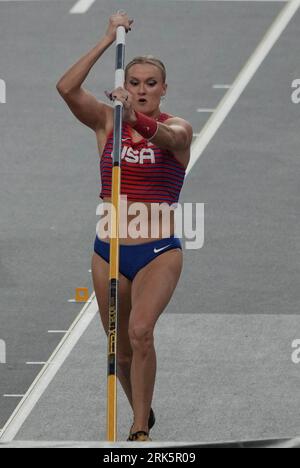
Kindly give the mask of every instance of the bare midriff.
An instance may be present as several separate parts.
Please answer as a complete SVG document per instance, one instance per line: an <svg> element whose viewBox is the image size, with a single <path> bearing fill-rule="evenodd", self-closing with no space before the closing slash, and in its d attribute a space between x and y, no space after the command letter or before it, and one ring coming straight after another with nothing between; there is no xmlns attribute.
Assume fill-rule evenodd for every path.
<svg viewBox="0 0 300 468"><path fill-rule="evenodd" d="M174 235L175 227L175 221L174 210L168 210L164 215L158 208L158 203L140 202L143 210L142 215L139 209L133 214L128 213L130 208L136 201L127 200L126 203L122 204L123 197L121 196L119 226L119 240L120 244L126 245L141 244L164 238L167 238ZM110 234L98 230L97 234L100 239L106 242L110 242ZM111 200L108 198L104 198L102 202L111 205ZM168 211L169 215L165 215Z"/></svg>

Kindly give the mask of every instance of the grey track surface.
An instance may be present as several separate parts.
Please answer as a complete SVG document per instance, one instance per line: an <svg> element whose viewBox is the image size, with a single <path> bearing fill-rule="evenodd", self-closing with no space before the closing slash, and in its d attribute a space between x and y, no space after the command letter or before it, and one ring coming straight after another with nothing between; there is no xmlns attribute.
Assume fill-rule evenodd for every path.
<svg viewBox="0 0 300 468"><path fill-rule="evenodd" d="M153 439L157 441L200 441L219 442L225 440L245 440L261 438L271 439L297 436L300 421L295 416L295 409L300 407L300 396L297 390L299 371L286 354L286 345L297 327L300 334L298 317L239 315L228 315L165 314L160 318L155 336L158 359L158 373L153 405L157 418L157 423L152 432ZM63 440L88 441L105 440L106 426L105 406L106 396L106 378L101 369L105 368L106 340L98 325L99 321L97 316L53 381L16 437L17 440ZM119 386L119 413L118 440L125 440L132 421L132 413Z"/></svg>
<svg viewBox="0 0 300 468"><path fill-rule="evenodd" d="M300 12L295 16L186 180L180 201L205 203L205 244L202 250L185 252L184 270L174 297L162 319L161 337L169 331L166 320L173 324L171 339L183 340L167 360L162 346L156 401L161 421L153 435L158 439L180 440L190 427L189 440L213 441L235 438L285 437L299 434L299 368L290 360L292 339L300 338L299 309L300 238L299 205L299 107L291 102L291 82L299 76L298 53ZM67 329L80 310L81 305L68 303L78 285L92 288L89 270L95 229L99 187L96 143L93 133L75 120L57 94L54 84L68 67L95 44L103 32L109 15L121 3L97 1L86 15L68 15L73 1L0 3L0 77L7 83L7 104L0 104L1 163L0 180L0 338L7 344L7 364L0 364L0 428L18 403L15 399L2 398L3 394L20 394L27 390L40 368L26 365L26 361L46 361L62 336L46 333L51 329ZM211 88L213 84L231 84L282 8L282 3L160 2L123 1L122 5L136 20L135 30L128 38L127 59L144 52L158 55L166 62L169 79L168 97L162 109L190 120L197 134L208 117L196 112L199 107L215 108L225 91ZM97 331L92 327L77 346L81 353L73 353L24 426L17 438L39 440L97 440L103 436L105 361L103 347L98 350ZM91 72L86 85L100 100L104 98L104 89L112 89L115 48L111 48ZM86 398L79 399L81 384L77 374L92 352L95 358L86 369L89 384ZM121 435L125 436L130 417L125 403L121 411ZM207 351L217 344L230 350L224 364L219 353ZM177 376L190 378L190 400L186 399L182 382ZM182 336L182 327L191 322L194 328ZM170 358L179 350L183 357L177 361ZM192 395L196 385L199 389L200 401ZM61 408L68 409L60 425ZM238 395L232 402L235 381ZM235 353L242 347L240 363ZM42 418L43 410L49 417L46 423ZM223 373L226 368L233 379Z"/></svg>

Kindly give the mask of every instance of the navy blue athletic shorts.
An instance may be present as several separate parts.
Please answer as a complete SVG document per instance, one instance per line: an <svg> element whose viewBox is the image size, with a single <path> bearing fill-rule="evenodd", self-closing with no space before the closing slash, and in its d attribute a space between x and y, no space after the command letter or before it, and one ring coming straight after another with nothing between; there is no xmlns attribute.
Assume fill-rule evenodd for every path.
<svg viewBox="0 0 300 468"><path fill-rule="evenodd" d="M144 267L154 259L165 252L179 247L182 250L181 240L173 235L169 238L165 238L141 244L127 245L120 245L120 253L119 270L125 277L132 281L140 269ZM109 263L110 244L101 240L96 236L94 247L94 251L102 258Z"/></svg>

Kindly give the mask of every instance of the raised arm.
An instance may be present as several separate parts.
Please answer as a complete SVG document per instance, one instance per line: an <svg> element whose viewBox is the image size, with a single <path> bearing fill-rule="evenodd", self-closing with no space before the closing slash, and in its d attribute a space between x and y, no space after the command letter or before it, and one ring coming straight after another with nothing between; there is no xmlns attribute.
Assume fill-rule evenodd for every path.
<svg viewBox="0 0 300 468"><path fill-rule="evenodd" d="M106 50L116 39L116 31L118 26L123 25L128 33L133 20L129 19L127 15L118 13L111 16L109 20L109 25L105 35L92 50L85 55L66 72L58 82L56 86L59 93L65 101L72 112L81 122L96 131L100 129L104 129L106 124L107 119L113 108L105 103L97 100L94 96L82 87L82 85L93 66Z"/></svg>
<svg viewBox="0 0 300 468"><path fill-rule="evenodd" d="M185 151L189 150L192 142L193 134L193 128L188 122L183 119L178 117L174 117L167 119L164 123L158 122L154 119L140 112L135 112L133 105L133 99L131 93L126 89L120 87L112 91L112 99L117 99L123 103L123 119L141 135L161 148L170 150L171 151Z"/></svg>

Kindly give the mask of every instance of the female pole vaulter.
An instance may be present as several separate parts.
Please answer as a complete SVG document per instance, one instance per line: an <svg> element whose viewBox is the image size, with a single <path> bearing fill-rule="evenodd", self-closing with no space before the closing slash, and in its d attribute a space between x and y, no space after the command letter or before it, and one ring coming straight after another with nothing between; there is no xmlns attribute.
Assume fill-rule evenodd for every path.
<svg viewBox="0 0 300 468"><path fill-rule="evenodd" d="M190 124L185 120L160 111L160 101L167 93L166 72L164 64L158 59L151 56L138 56L126 65L124 88L120 87L107 94L111 100L117 99L123 103L121 194L127 197L128 211L120 229L128 228L136 215L129 214L131 204L140 202L148 213L143 223L152 228L155 222L154 237L150 228L147 235L137 238L130 235L130 229L126 230L127 235L120 240L119 313L117 363L117 375L133 410L134 418L127 441L151 441L149 433L155 422L152 406L157 364L154 343L154 331L156 323L172 297L182 271L183 257L180 239L176 237L174 215L169 218L167 227L161 214L154 222L150 207L161 203L172 205L178 201L189 161L193 130ZM114 107L98 100L82 86L91 69L103 54L115 42L117 28L123 25L128 33L133 27L133 20L125 13L118 12L110 17L106 32L96 46L67 71L56 85L58 91L76 117L95 132L99 151L102 188L100 196L105 203L110 203L111 190L113 123ZM109 236L97 233L92 260L92 276L104 332L108 333ZM164 232L170 233L166 238Z"/></svg>

